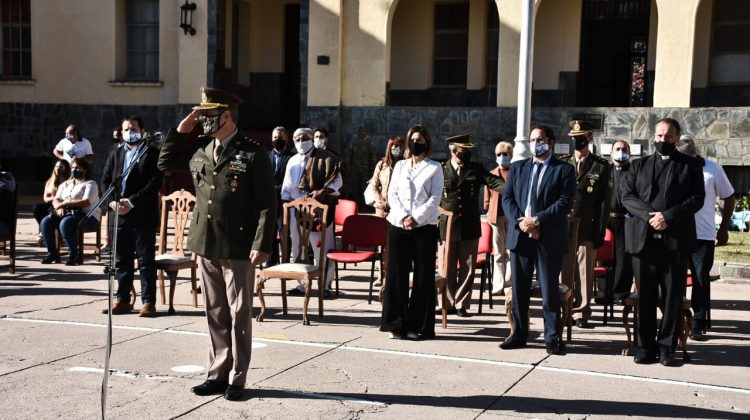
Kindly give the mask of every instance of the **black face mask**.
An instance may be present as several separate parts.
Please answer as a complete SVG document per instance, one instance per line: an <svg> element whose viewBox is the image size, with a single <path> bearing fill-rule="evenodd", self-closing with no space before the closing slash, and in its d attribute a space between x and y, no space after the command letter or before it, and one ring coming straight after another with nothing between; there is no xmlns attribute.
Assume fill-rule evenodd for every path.
<svg viewBox="0 0 750 420"><path fill-rule="evenodd" d="M213 116L205 115L199 116L199 120L202 126L205 135L211 135L215 133L221 129L225 124L220 124L221 114Z"/></svg>
<svg viewBox="0 0 750 420"><path fill-rule="evenodd" d="M285 147L286 143L283 139L278 138L273 140L272 141L272 145L274 149L281 150Z"/></svg>
<svg viewBox="0 0 750 420"><path fill-rule="evenodd" d="M464 150L466 151L456 152L456 155L461 162L464 163L469 163L471 160L472 155L470 150Z"/></svg>
<svg viewBox="0 0 750 420"><path fill-rule="evenodd" d="M78 169L72 171L72 177L76 179L80 179L84 178L84 172Z"/></svg>
<svg viewBox="0 0 750 420"><path fill-rule="evenodd" d="M677 146L673 143L669 143L665 141L663 142L655 142L654 144L656 149L659 154L664 155L669 155L675 151Z"/></svg>
<svg viewBox="0 0 750 420"><path fill-rule="evenodd" d="M417 156L419 156L423 154L427 149L427 145L428 144L424 143L413 142L409 144L409 149L412 155Z"/></svg>
<svg viewBox="0 0 750 420"><path fill-rule="evenodd" d="M579 150L578 151L582 150L588 146L588 139L584 136L580 136L578 137L574 137L575 143L575 150Z"/></svg>

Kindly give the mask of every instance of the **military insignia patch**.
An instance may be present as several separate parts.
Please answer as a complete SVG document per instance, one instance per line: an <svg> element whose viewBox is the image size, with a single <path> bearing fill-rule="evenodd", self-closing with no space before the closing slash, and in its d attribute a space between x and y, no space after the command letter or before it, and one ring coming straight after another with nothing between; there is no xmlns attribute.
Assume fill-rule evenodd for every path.
<svg viewBox="0 0 750 420"><path fill-rule="evenodd" d="M236 155L234 160L230 163L230 171L234 174L246 173L247 168L247 158L242 155Z"/></svg>

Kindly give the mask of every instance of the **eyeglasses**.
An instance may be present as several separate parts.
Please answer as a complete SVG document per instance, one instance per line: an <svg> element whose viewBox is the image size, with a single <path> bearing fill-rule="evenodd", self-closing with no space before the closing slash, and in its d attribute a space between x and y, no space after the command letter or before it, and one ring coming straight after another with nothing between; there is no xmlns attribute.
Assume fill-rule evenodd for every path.
<svg viewBox="0 0 750 420"><path fill-rule="evenodd" d="M549 139L541 137L537 137L539 138L531 138L530 140L531 142L540 143L545 143L549 141Z"/></svg>
<svg viewBox="0 0 750 420"><path fill-rule="evenodd" d="M505 152L501 153L497 153L496 155L497 157L504 156L508 156L509 154Z"/></svg>

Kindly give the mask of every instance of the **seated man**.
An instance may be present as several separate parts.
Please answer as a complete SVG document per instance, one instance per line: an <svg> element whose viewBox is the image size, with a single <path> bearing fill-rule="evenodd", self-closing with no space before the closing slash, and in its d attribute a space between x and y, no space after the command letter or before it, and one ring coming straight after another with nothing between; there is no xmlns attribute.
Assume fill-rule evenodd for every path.
<svg viewBox="0 0 750 420"><path fill-rule="evenodd" d="M305 196L311 197L324 204L329 205L327 228L325 233L326 253L335 247L333 219L337 200L342 183L342 179L339 169L339 160L326 150L313 148L313 131L308 128L299 128L294 132L293 139L294 145L297 153L289 159L286 170L281 190L281 199L286 202ZM299 236L296 229L290 229L291 243L291 249L290 262L306 257L297 255L299 251ZM325 258L320 253L320 232L312 232L309 239L316 261L320 258ZM334 268L331 264L327 272L325 281L326 297L330 297L330 286L333 279ZM300 283L296 288L289 291L289 295L304 295L304 287ZM291 225L295 223L294 213L292 214Z"/></svg>

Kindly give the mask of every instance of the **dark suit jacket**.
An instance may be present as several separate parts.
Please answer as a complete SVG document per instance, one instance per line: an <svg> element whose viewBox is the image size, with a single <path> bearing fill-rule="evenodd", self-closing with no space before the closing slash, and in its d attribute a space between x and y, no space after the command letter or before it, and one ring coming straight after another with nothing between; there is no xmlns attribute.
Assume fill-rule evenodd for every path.
<svg viewBox="0 0 750 420"><path fill-rule="evenodd" d="M492 174L479 163L470 162L463 165L460 176L456 172L450 161L443 163L444 184L443 193L440 205L443 209L453 212L451 237L452 241L469 240L481 237L480 210L479 199L482 185L485 185L497 191L502 191L504 184L503 178ZM447 231L447 217L441 216L439 220L439 225L441 240L445 240Z"/></svg>
<svg viewBox="0 0 750 420"><path fill-rule="evenodd" d="M539 242L549 253L564 254L568 252L568 228L567 217L572 207L575 196L576 180L575 167L552 156L540 182L538 198L538 207L540 211L532 216L538 217L540 224L540 234ZM517 220L524 216L532 174L533 164L533 159L513 163L501 198L504 212L508 220L508 229L506 246L512 250L516 248L521 240L530 240L527 235L520 230Z"/></svg>
<svg viewBox="0 0 750 420"><path fill-rule="evenodd" d="M171 129L164 142L159 159L159 169L166 171L189 167L196 189L196 203L189 232L188 248L199 255L212 259L227 259L248 260L251 250L270 252L275 231L276 215L276 196L272 180L273 172L266 151L256 142L248 139L238 132L231 138L215 165L213 158L214 142L213 138L200 138L196 141L190 134L181 134Z"/></svg>
<svg viewBox="0 0 750 420"><path fill-rule="evenodd" d="M145 154L135 165L126 179L124 192L120 190L122 186L118 185L116 191L120 192L119 197L129 199L135 207L127 214L118 217L120 225L159 226L159 198L158 194L161 187L163 176L162 172L158 170L157 165L160 150L148 145L140 145L148 148ZM101 181L101 185L104 190L108 189L122 173L124 160L127 146L114 148L110 153L106 162Z"/></svg>
<svg viewBox="0 0 750 420"><path fill-rule="evenodd" d="M648 235L655 232L647 222L651 217L648 212L663 212L668 228L662 233L665 246L672 251L691 252L697 243L694 215L703 205L705 194L701 162L678 152L673 152L670 156L671 162L659 179L654 179L656 160L662 157L656 153L633 161L620 186L622 203L632 216L625 221L625 243L627 252L633 254L639 253L643 248ZM659 205L658 187L659 181L666 177L667 189L664 193L663 205Z"/></svg>
<svg viewBox="0 0 750 420"><path fill-rule="evenodd" d="M285 150L280 154L280 158L277 164L275 158L276 153L275 150L269 150L268 153L268 157L271 163L271 166L274 172L274 177L277 195L280 194L281 188L284 178L287 164L289 159L293 154L289 150Z"/></svg>

